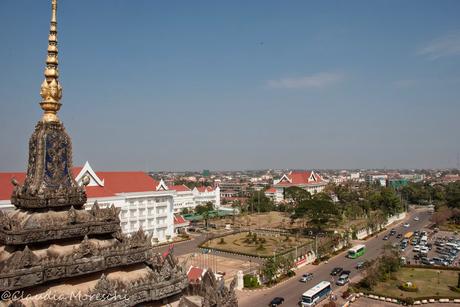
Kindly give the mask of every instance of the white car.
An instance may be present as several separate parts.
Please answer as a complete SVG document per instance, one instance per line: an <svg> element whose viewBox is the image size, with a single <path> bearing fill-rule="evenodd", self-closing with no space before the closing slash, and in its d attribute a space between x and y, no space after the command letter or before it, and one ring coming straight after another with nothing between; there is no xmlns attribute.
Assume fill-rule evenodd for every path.
<svg viewBox="0 0 460 307"><path fill-rule="evenodd" d="M419 217L415 216L417 217L414 217L414 221L419 221Z"/></svg>
<svg viewBox="0 0 460 307"><path fill-rule="evenodd" d="M420 248L420 253L427 254L429 250L428 247L424 246Z"/></svg>
<svg viewBox="0 0 460 307"><path fill-rule="evenodd" d="M402 226L406 228L410 227L410 224L409 223L406 223Z"/></svg>
<svg viewBox="0 0 460 307"><path fill-rule="evenodd" d="M414 246L413 251L414 252L420 252L421 247L419 245L415 245L417 246Z"/></svg>

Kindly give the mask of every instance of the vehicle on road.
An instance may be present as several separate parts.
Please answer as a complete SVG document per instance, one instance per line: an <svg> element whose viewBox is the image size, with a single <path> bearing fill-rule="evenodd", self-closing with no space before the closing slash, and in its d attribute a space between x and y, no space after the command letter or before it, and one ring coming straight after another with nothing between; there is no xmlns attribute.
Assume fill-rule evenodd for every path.
<svg viewBox="0 0 460 307"><path fill-rule="evenodd" d="M341 274L339 275L341 276L345 275L350 276L351 272L350 270L343 270Z"/></svg>
<svg viewBox="0 0 460 307"><path fill-rule="evenodd" d="M341 274L336 283L336 285L342 286L343 285L344 285L349 282L349 274Z"/></svg>
<svg viewBox="0 0 460 307"><path fill-rule="evenodd" d="M366 246L362 244L359 244L348 250L348 258L354 259L361 256L365 253L366 249Z"/></svg>
<svg viewBox="0 0 460 307"><path fill-rule="evenodd" d="M405 228L409 228L410 226L410 224L408 223L406 223L402 226Z"/></svg>
<svg viewBox="0 0 460 307"><path fill-rule="evenodd" d="M270 307L275 307L282 304L284 302L284 298L282 297L275 297L269 304Z"/></svg>
<svg viewBox="0 0 460 307"><path fill-rule="evenodd" d="M361 269L365 268L367 264L367 262L365 261L361 261L356 264L356 269L360 270Z"/></svg>
<svg viewBox="0 0 460 307"><path fill-rule="evenodd" d="M316 285L302 294L300 304L300 306L314 306L327 297L332 292L331 283L327 281L322 281Z"/></svg>
<svg viewBox="0 0 460 307"><path fill-rule="evenodd" d="M339 267L336 267L331 271L330 275L335 276L340 274L341 272L342 274L343 268Z"/></svg>
<svg viewBox="0 0 460 307"><path fill-rule="evenodd" d="M302 282L307 282L313 279L313 274L311 273L305 273L307 274L303 274L299 281Z"/></svg>

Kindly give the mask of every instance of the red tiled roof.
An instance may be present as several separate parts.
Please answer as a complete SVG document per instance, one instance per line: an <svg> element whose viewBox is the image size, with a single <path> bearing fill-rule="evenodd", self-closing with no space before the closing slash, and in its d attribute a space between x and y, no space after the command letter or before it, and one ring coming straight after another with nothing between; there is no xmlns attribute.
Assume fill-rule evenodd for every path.
<svg viewBox="0 0 460 307"><path fill-rule="evenodd" d="M104 186L105 187L95 186L87 186L85 188L87 195L88 198L92 198L107 197L115 196L116 194L109 189L108 187Z"/></svg>
<svg viewBox="0 0 460 307"><path fill-rule="evenodd" d="M174 224L177 225L185 224L189 224L189 220L188 222L183 216L179 215L174 215Z"/></svg>
<svg viewBox="0 0 460 307"><path fill-rule="evenodd" d="M269 193L276 193L276 189L273 187L272 187L268 189L264 192Z"/></svg>
<svg viewBox="0 0 460 307"><path fill-rule="evenodd" d="M213 191L213 188L208 186L200 186L202 187L197 187L197 190L202 193L205 192L209 192Z"/></svg>
<svg viewBox="0 0 460 307"><path fill-rule="evenodd" d="M11 172L9 173L0 173L0 200L9 200L12 194L14 187L12 183L11 184L11 179L14 178L21 184L23 183L25 179L26 173L22 172Z"/></svg>
<svg viewBox="0 0 460 307"><path fill-rule="evenodd" d="M288 181L282 181L278 183L277 184L277 185L282 186L301 185L314 184L320 183L323 181L320 175L314 172L314 176L316 176L317 181L310 181L309 179L312 173L312 171L293 171L286 175L289 178L290 182Z"/></svg>
<svg viewBox="0 0 460 307"><path fill-rule="evenodd" d="M191 189L186 186L182 184L183 185L174 185L169 187L169 190L174 190L178 192L187 191L191 191L189 190Z"/></svg>
<svg viewBox="0 0 460 307"><path fill-rule="evenodd" d="M76 178L79 173L80 173L83 168L84 167L77 166L79 167L73 167L71 171L74 178Z"/></svg>
<svg viewBox="0 0 460 307"><path fill-rule="evenodd" d="M187 275L188 275L188 280L191 282L196 282L200 281L202 276L205 270L197 267L191 267Z"/></svg>
<svg viewBox="0 0 460 307"><path fill-rule="evenodd" d="M108 188L115 193L143 192L151 191L155 191L159 183L147 174L143 172L139 171L133 172L96 172L97 176L104 181L104 187Z"/></svg>

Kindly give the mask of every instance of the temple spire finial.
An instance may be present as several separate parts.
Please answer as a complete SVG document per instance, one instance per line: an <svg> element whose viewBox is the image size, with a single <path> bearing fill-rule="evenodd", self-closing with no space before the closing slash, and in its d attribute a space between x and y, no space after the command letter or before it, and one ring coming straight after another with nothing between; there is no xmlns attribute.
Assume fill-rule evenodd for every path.
<svg viewBox="0 0 460 307"><path fill-rule="evenodd" d="M45 78L41 86L40 96L44 99L39 103L44 112L42 120L45 122L59 121L57 114L61 106L62 89L59 82L58 58L57 35L57 0L51 0L51 6L52 10L50 26L50 31L48 41L48 46L46 63L46 67L44 72Z"/></svg>

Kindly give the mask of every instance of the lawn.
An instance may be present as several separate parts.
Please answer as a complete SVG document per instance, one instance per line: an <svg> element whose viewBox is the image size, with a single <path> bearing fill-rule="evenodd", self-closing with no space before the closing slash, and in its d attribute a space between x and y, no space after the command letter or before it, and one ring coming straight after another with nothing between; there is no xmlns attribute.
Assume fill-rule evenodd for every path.
<svg viewBox="0 0 460 307"><path fill-rule="evenodd" d="M397 298L411 297L415 298L441 296L460 298L460 293L455 291L450 290L449 286L456 287L457 285L459 271L449 270L443 270L419 268L401 268L394 276L387 281L379 283L372 292L379 295L385 295ZM403 291L398 288L399 285L405 282L413 282L418 288L418 292L411 292Z"/></svg>
<svg viewBox="0 0 460 307"><path fill-rule="evenodd" d="M249 232L242 232L236 234L228 235L224 237L212 239L203 244L203 247L231 252L241 253L249 255L260 256L264 257L271 256L276 252L276 254L282 254L296 247L312 242L310 239L301 237L297 238L293 237L287 237L283 235L280 235L276 237L271 235L257 234L254 241L254 235L249 235Z"/></svg>
<svg viewBox="0 0 460 307"><path fill-rule="evenodd" d="M444 223L439 226L440 230L444 231L459 232L460 232L460 225L458 224L452 223L446 222L448 223Z"/></svg>

